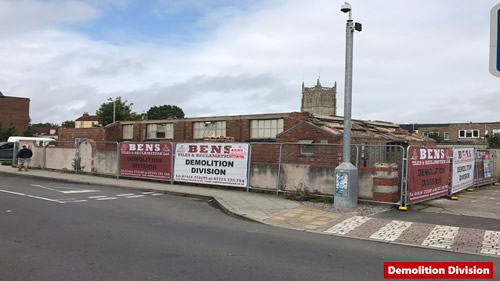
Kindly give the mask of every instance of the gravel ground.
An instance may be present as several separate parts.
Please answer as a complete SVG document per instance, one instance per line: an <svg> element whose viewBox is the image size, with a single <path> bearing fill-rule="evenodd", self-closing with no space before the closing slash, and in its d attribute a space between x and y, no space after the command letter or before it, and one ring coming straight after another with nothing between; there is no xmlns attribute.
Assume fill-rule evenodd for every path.
<svg viewBox="0 0 500 281"><path fill-rule="evenodd" d="M330 212L339 213L348 213L354 215L365 216L369 216L384 212L394 208L394 206L385 204L376 204L372 203L358 202L357 208L351 209L338 209L334 208L333 204L329 203L321 203L306 201L301 202L301 204L310 207L319 209Z"/></svg>

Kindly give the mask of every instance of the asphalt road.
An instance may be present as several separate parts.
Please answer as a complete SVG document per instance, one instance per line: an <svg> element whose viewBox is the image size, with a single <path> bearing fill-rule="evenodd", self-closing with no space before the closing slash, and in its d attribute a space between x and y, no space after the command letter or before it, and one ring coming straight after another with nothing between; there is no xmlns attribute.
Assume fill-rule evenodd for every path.
<svg viewBox="0 0 500 281"><path fill-rule="evenodd" d="M98 186L74 184L23 177L24 171L18 176L0 174L0 281L31 280L43 281L102 280L110 281L149 280L383 280L383 263L393 261L495 261L495 278L500 272L500 259L462 254L316 234L272 227L231 217L202 200Z"/></svg>

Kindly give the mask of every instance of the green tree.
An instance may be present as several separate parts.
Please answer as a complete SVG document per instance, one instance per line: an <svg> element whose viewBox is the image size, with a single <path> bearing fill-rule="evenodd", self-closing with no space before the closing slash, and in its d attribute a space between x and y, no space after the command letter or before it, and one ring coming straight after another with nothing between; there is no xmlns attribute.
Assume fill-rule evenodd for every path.
<svg viewBox="0 0 500 281"><path fill-rule="evenodd" d="M7 141L10 136L12 136L16 135L16 131L17 131L15 127L11 124L8 128L3 128L2 123L0 123L0 141Z"/></svg>
<svg viewBox="0 0 500 281"><path fill-rule="evenodd" d="M74 128L75 126L75 121L71 120L67 120L63 122L61 126L63 127L70 128Z"/></svg>
<svg viewBox="0 0 500 281"><path fill-rule="evenodd" d="M56 127L59 125L52 123L48 123L49 122L45 123L41 123L31 124L30 126L34 128L52 127Z"/></svg>
<svg viewBox="0 0 500 281"><path fill-rule="evenodd" d="M147 116L148 120L154 120L173 119L177 119L184 118L184 114L183 110L179 107L175 105L164 105L160 106L154 106L150 108L147 112Z"/></svg>
<svg viewBox="0 0 500 281"><path fill-rule="evenodd" d="M121 97L117 97L113 102L106 102L101 104L100 108L96 111L96 115L97 115L99 119L99 123L103 126L113 123L113 103L115 103L115 121L136 120L140 120L141 116L134 112L132 112L132 107L133 103L130 103L126 100L122 101Z"/></svg>
<svg viewBox="0 0 500 281"><path fill-rule="evenodd" d="M444 140L442 136L440 136L438 132L429 132L427 136L430 138L434 139L435 141L439 143L439 142L443 142L443 140Z"/></svg>
<svg viewBox="0 0 500 281"><path fill-rule="evenodd" d="M492 135L487 138L488 144L490 148L499 148L500 146L500 133L497 133Z"/></svg>
<svg viewBox="0 0 500 281"><path fill-rule="evenodd" d="M23 132L22 133L23 136L28 137L33 137L33 135L32 126L28 126L28 128Z"/></svg>

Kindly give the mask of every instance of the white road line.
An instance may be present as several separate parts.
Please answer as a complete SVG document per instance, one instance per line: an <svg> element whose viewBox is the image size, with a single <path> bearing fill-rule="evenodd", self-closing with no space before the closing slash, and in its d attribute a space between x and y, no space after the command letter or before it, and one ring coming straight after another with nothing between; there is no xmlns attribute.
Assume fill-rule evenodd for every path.
<svg viewBox="0 0 500 281"><path fill-rule="evenodd" d="M370 220L370 218L368 217L357 216L353 216L337 224L325 231L324 232L328 233L345 235L346 234L353 230L364 223Z"/></svg>
<svg viewBox="0 0 500 281"><path fill-rule="evenodd" d="M59 200L47 198L31 195L15 192L4 190L0 190L0 192L8 193L16 195L24 196L37 199L53 202L60 203L66 203L64 202Z"/></svg>
<svg viewBox="0 0 500 281"><path fill-rule="evenodd" d="M107 197L105 198L97 198L96 200L102 201L103 200L110 200L119 199L115 197Z"/></svg>
<svg viewBox="0 0 500 281"><path fill-rule="evenodd" d="M421 245L426 246L440 248L450 249L454 241L455 236L458 235L459 227L444 226L440 225L436 225L429 235L426 238Z"/></svg>
<svg viewBox="0 0 500 281"><path fill-rule="evenodd" d="M49 190L58 192L58 190L48 187L41 185L33 184L29 184L32 186L38 187Z"/></svg>
<svg viewBox="0 0 500 281"><path fill-rule="evenodd" d="M91 197L86 197L90 199L102 198L109 197L107 196L89 196Z"/></svg>
<svg viewBox="0 0 500 281"><path fill-rule="evenodd" d="M128 196L124 198L135 198L144 197L144 195L135 195L133 196Z"/></svg>
<svg viewBox="0 0 500 281"><path fill-rule="evenodd" d="M85 193L100 192L99 190L93 190L86 189L82 190L78 190L62 191L58 191L65 194Z"/></svg>
<svg viewBox="0 0 500 281"><path fill-rule="evenodd" d="M38 187L52 191L59 192L65 194L81 193L100 192L99 190L82 189L78 189L66 187L57 187L53 186L51 187L35 184L29 184L32 186ZM64 191L58 189L73 189Z"/></svg>
<svg viewBox="0 0 500 281"><path fill-rule="evenodd" d="M163 193L154 193L149 195L156 196L165 195Z"/></svg>
<svg viewBox="0 0 500 281"><path fill-rule="evenodd" d="M156 192L154 192L142 192L142 194L152 194Z"/></svg>
<svg viewBox="0 0 500 281"><path fill-rule="evenodd" d="M114 196L118 196L121 197L124 196L131 196L136 194L128 193L130 194L119 194Z"/></svg>
<svg viewBox="0 0 500 281"><path fill-rule="evenodd" d="M370 238L375 239L387 241L395 241L403 232L404 231L412 225L412 222L409 222L393 220L393 221L381 228L376 232L371 235Z"/></svg>
<svg viewBox="0 0 500 281"><path fill-rule="evenodd" d="M500 256L500 232L496 231L485 231L485 232L482 244L481 253L489 254L498 255Z"/></svg>

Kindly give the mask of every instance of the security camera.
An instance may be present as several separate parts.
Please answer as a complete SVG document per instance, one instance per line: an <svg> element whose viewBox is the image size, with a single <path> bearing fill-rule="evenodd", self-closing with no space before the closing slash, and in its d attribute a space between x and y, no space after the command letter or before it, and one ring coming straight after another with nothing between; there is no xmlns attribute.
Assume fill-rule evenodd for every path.
<svg viewBox="0 0 500 281"><path fill-rule="evenodd" d="M341 11L345 13L346 13L350 12L352 8L351 9L351 5L347 2L345 2L341 7Z"/></svg>

